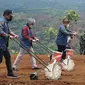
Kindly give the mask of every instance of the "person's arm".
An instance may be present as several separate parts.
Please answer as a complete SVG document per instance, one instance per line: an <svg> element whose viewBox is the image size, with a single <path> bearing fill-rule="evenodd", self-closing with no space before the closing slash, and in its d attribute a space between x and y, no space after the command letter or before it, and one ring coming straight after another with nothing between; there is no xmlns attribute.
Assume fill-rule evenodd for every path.
<svg viewBox="0 0 85 85"><path fill-rule="evenodd" d="M11 31L10 34L11 36L15 36L16 34Z"/></svg>
<svg viewBox="0 0 85 85"><path fill-rule="evenodd" d="M67 29L68 32L73 32L71 30Z"/></svg>
<svg viewBox="0 0 85 85"><path fill-rule="evenodd" d="M39 40L39 39L32 34L32 38L35 40Z"/></svg>
<svg viewBox="0 0 85 85"><path fill-rule="evenodd" d="M36 41L39 41L39 39L32 34L32 38ZM32 32L31 31L31 33L32 33Z"/></svg>
<svg viewBox="0 0 85 85"><path fill-rule="evenodd" d="M14 33L15 32L10 32L10 35L16 38L20 37Z"/></svg>
<svg viewBox="0 0 85 85"><path fill-rule="evenodd" d="M3 31L4 26L3 28L4 22L0 21L0 36L4 36L8 37L9 35Z"/></svg>
<svg viewBox="0 0 85 85"><path fill-rule="evenodd" d="M71 36L73 35L73 33L68 31L67 29L63 27L62 29L61 27L61 32L66 35Z"/></svg>
<svg viewBox="0 0 85 85"><path fill-rule="evenodd" d="M31 30L32 36L32 38L35 39L36 39L36 38L32 32Z"/></svg>
<svg viewBox="0 0 85 85"><path fill-rule="evenodd" d="M28 29L25 25L22 30L22 33L25 39L30 40L32 40L32 38L28 36Z"/></svg>

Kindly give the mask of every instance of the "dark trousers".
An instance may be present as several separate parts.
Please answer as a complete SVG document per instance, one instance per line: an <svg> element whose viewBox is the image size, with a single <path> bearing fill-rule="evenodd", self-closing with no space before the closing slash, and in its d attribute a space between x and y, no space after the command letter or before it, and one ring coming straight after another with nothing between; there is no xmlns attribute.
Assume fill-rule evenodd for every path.
<svg viewBox="0 0 85 85"><path fill-rule="evenodd" d="M80 43L80 55L85 55L85 45Z"/></svg>
<svg viewBox="0 0 85 85"><path fill-rule="evenodd" d="M13 73L11 63L11 57L9 52L7 48L4 52L1 48L0 50L0 63L2 63L3 57L4 56L7 69L8 73L8 75L14 74Z"/></svg>
<svg viewBox="0 0 85 85"><path fill-rule="evenodd" d="M66 46L58 45L57 44L58 50L59 52L63 52L62 57L62 59L65 59L66 57L66 53L65 49L66 51Z"/></svg>

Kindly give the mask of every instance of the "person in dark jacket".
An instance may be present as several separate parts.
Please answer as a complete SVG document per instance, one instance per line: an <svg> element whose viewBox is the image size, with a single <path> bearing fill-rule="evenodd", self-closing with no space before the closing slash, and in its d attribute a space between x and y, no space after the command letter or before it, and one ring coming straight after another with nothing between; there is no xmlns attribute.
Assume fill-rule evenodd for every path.
<svg viewBox="0 0 85 85"><path fill-rule="evenodd" d="M56 41L56 42L58 49L59 52L63 52L62 58L61 61L63 61L66 57L66 51L65 51L68 44L68 37L74 35L76 35L76 32L73 32L68 29L67 29L69 25L70 21L66 18L63 19L63 24L60 26L58 34Z"/></svg>
<svg viewBox="0 0 85 85"><path fill-rule="evenodd" d="M38 41L39 39L34 36L31 30L31 28L35 23L35 19L29 18L29 20L27 24L23 26L21 33L21 39L20 37L21 40L24 44L27 49L30 49L34 54L33 45L32 47L32 42ZM20 50L18 55L15 61L14 60L13 69L15 71L17 71L18 67L18 64L21 59L24 55L26 53L27 53L24 49L20 47ZM37 67L36 60L31 54L30 57L31 55L30 59L31 58L32 69L39 69L39 67Z"/></svg>
<svg viewBox="0 0 85 85"><path fill-rule="evenodd" d="M5 61L8 73L8 77L11 78L16 78L19 76L14 75L12 68L11 62L11 58L8 48L9 38L12 39L16 37L18 37L18 36L14 34L14 33L10 31L8 24L12 19L13 18L12 14L12 10L5 10L3 14L3 17L0 18L0 63L2 63L3 57L4 56L5 57Z"/></svg>
<svg viewBox="0 0 85 85"><path fill-rule="evenodd" d="M80 37L80 54L85 55L85 30L84 32Z"/></svg>

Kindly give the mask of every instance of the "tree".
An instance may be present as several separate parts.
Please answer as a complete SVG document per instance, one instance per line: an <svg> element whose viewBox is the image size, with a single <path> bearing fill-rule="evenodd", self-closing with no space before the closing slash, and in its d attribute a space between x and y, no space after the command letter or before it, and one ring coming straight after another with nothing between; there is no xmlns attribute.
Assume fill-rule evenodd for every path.
<svg viewBox="0 0 85 85"><path fill-rule="evenodd" d="M47 38L47 40L46 40L48 44L49 49L50 47L52 50L56 50L56 47L55 40L58 33L58 30L52 27L49 28L44 31L45 35ZM49 42L50 43L48 43L48 42Z"/></svg>
<svg viewBox="0 0 85 85"><path fill-rule="evenodd" d="M58 34L58 30L52 27L49 28L45 30L45 35L49 37L51 39L56 38L54 37Z"/></svg>
<svg viewBox="0 0 85 85"><path fill-rule="evenodd" d="M74 22L78 21L80 17L78 13L74 10L69 9L71 10L66 10L65 15L66 13L65 17L67 17L70 21Z"/></svg>
<svg viewBox="0 0 85 85"><path fill-rule="evenodd" d="M73 28L73 25L78 23L76 22L78 21L80 17L78 13L74 10L70 9L71 10L67 10L66 9L64 18L68 18L69 19L71 23L71 27Z"/></svg>

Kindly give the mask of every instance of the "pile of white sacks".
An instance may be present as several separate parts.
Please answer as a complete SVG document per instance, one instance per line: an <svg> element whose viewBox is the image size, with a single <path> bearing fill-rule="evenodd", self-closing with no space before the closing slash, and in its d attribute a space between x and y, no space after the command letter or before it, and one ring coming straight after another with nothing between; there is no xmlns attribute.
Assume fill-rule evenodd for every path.
<svg viewBox="0 0 85 85"><path fill-rule="evenodd" d="M45 71L45 75L47 79L58 80L61 76L62 68L63 70L72 71L73 70L75 65L73 60L68 56L68 58L63 61L63 64L62 62L60 65L58 61L57 63L55 59L53 63L48 65L47 68L50 69L50 73L46 68Z"/></svg>

